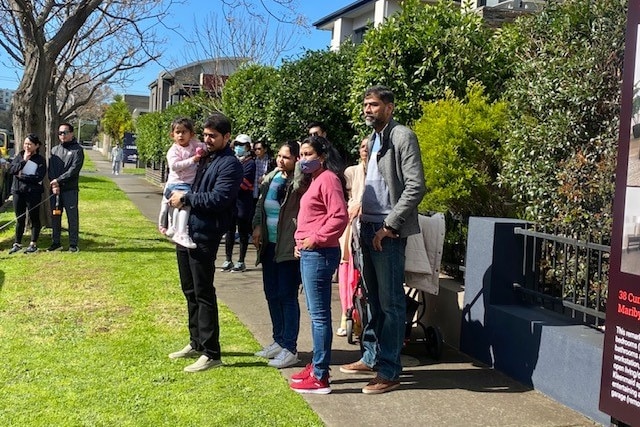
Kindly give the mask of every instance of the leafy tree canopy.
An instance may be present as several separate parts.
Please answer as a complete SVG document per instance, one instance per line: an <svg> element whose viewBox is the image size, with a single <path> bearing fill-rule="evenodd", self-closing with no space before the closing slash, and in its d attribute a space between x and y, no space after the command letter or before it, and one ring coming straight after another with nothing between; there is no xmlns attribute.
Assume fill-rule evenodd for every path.
<svg viewBox="0 0 640 427"><path fill-rule="evenodd" d="M103 131L112 138L115 142L122 142L125 132L131 132L134 128L132 116L126 103L121 95L116 95L114 98L114 102L109 105L105 112L101 123Z"/></svg>
<svg viewBox="0 0 640 427"><path fill-rule="evenodd" d="M368 86L380 84L390 87L396 95L396 117L400 122L411 123L422 115L421 101L428 101L444 97L446 89L459 98L464 98L468 79L480 80L491 91L487 93L492 100L501 92L501 85L509 69L504 63L505 56L492 46L493 32L484 25L480 15L463 11L455 2L441 1L434 5L427 5L418 0L404 0L402 4L402 9L379 26L367 32L355 63L354 72L354 82L350 95L350 110L352 120L358 123L361 111L362 94Z"/></svg>
<svg viewBox="0 0 640 427"><path fill-rule="evenodd" d="M337 52L329 51L308 51L300 58L294 61L285 61L279 71L279 81L273 93L274 96L269 114L268 126L270 138L277 143L306 136L306 125L314 120L326 123L329 140L344 154L352 152L354 145L354 132L349 122L349 116L345 108L348 98L353 63L357 48L346 42Z"/></svg>
<svg viewBox="0 0 640 427"><path fill-rule="evenodd" d="M222 97L222 110L232 121L234 134L243 133L250 135L253 140L269 140L269 134L267 126L269 108L275 95L274 91L279 77L275 68L256 64L252 64L239 69L231 75L225 84Z"/></svg>
<svg viewBox="0 0 640 427"><path fill-rule="evenodd" d="M519 20L512 35L516 38L514 77L509 83L505 97L510 103L511 120L506 135L505 160L500 182L511 189L515 199L524 209L524 218L540 223L566 226L577 233L591 229L606 235L610 234L617 143L626 15L626 0L574 0L561 3L551 3L542 12Z"/></svg>

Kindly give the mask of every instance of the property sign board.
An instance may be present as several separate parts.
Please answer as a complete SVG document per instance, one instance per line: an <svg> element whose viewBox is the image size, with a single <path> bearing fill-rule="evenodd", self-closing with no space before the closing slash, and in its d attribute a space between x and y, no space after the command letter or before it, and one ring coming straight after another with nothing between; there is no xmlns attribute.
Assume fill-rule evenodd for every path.
<svg viewBox="0 0 640 427"><path fill-rule="evenodd" d="M640 426L640 40L640 0L630 0L626 36L619 143L611 252L609 286L608 291L600 398L600 409L614 419L629 425Z"/></svg>
<svg viewBox="0 0 640 427"><path fill-rule="evenodd" d="M136 135L132 133L125 133L123 140L123 161L126 163L137 163L138 155L136 143Z"/></svg>

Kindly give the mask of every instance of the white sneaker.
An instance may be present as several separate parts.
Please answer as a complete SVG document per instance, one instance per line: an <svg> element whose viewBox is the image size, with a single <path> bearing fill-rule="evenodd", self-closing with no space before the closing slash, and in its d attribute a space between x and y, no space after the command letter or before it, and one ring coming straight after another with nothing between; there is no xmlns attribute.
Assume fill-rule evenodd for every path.
<svg viewBox="0 0 640 427"><path fill-rule="evenodd" d="M190 365L184 368L184 372L199 372L203 371L220 366L222 366L222 361L218 359L212 359L205 355L201 355L197 361Z"/></svg>
<svg viewBox="0 0 640 427"><path fill-rule="evenodd" d="M187 346L186 346L182 349L176 352L171 353L167 356L171 359L186 358L196 357L200 355L200 353L194 349L192 347L189 343Z"/></svg>
<svg viewBox="0 0 640 427"><path fill-rule="evenodd" d="M173 236L172 240L176 243L186 248L193 249L195 249L197 246L186 233L177 233Z"/></svg>
<svg viewBox="0 0 640 427"><path fill-rule="evenodd" d="M292 353L287 349L283 349L281 352L268 362L268 365L280 369L289 367L298 364L299 360L296 353Z"/></svg>
<svg viewBox="0 0 640 427"><path fill-rule="evenodd" d="M265 347L261 350L255 353L255 356L261 357L265 358L270 359L274 357L280 353L283 349L278 343L274 342L273 343Z"/></svg>
<svg viewBox="0 0 640 427"><path fill-rule="evenodd" d="M167 237L171 237L174 236L176 230L175 229L171 224L166 230L165 234Z"/></svg>

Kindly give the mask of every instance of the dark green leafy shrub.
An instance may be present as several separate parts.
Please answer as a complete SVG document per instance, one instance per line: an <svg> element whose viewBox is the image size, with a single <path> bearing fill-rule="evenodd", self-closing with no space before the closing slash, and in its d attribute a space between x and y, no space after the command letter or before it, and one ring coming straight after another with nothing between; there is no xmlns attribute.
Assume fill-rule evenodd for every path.
<svg viewBox="0 0 640 427"><path fill-rule="evenodd" d="M483 24L482 18L477 14L462 11L459 5L448 1L441 1L434 5L428 5L418 0L401 1L402 10L374 29L367 32L358 54L354 69L354 83L351 90L349 107L354 124L360 122L362 95L367 86L381 84L390 87L396 95L396 118L403 123L412 123L422 115L421 102L443 98L447 90L460 99L465 96L467 82L471 79L482 82L485 86L490 99L496 99L501 92L504 79L509 72L509 67L505 66L505 56L492 42L493 32Z"/></svg>
<svg viewBox="0 0 640 427"><path fill-rule="evenodd" d="M279 79L277 70L273 67L253 64L241 68L231 75L225 84L222 96L222 109L232 122L234 134L243 133L250 135L253 140L269 140L270 137L267 126L269 110L272 106L275 94L274 90Z"/></svg>
<svg viewBox="0 0 640 427"><path fill-rule="evenodd" d="M519 20L512 35L520 41L515 48L514 77L509 82L505 97L510 105L511 118L505 140L505 160L500 179L501 185L510 188L525 218L542 224L564 226L577 235L593 234L596 239L600 236L610 237L618 131L618 124L626 15L626 2L621 0L578 0L550 4L540 13Z"/></svg>
<svg viewBox="0 0 640 427"><path fill-rule="evenodd" d="M356 48L348 43L344 43L338 51L307 51L301 58L284 62L279 70L279 81L274 91L274 96L269 114L269 134L276 143L291 139L297 139L307 135L307 123L320 120L326 124L329 140L344 154L351 152L354 144L354 131L349 122L349 116L345 108L348 98L353 62L355 58Z"/></svg>

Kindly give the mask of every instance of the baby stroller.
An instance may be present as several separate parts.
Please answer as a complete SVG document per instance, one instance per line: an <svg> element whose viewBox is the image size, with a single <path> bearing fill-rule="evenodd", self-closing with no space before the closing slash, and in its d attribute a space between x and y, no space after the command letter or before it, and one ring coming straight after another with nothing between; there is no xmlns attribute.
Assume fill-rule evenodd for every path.
<svg viewBox="0 0 640 427"><path fill-rule="evenodd" d="M346 325L347 337L349 344L355 344L358 340L363 351L362 341L364 328L368 323L369 319L367 304L367 291L363 276L358 272L362 272L362 254L359 237L360 235L360 222L357 218L352 222L351 247L354 266L358 273L358 280L352 298L352 306L346 311Z"/></svg>
<svg viewBox="0 0 640 427"><path fill-rule="evenodd" d="M424 334L423 340L428 354L433 360L440 360L443 348L443 337L438 327L424 325L419 319L424 315L425 307L424 294L419 297L419 291L414 288L409 288L405 296L406 302L405 339L405 346L409 341L413 326L417 326L421 328ZM367 289L363 275L359 273L359 278L352 298L353 306L346 311L346 324L348 343L353 344L358 341L363 352L363 331L369 320ZM358 219L353 221L352 239L351 245L354 265L358 272L362 271L363 257L359 238L360 234L360 223Z"/></svg>

